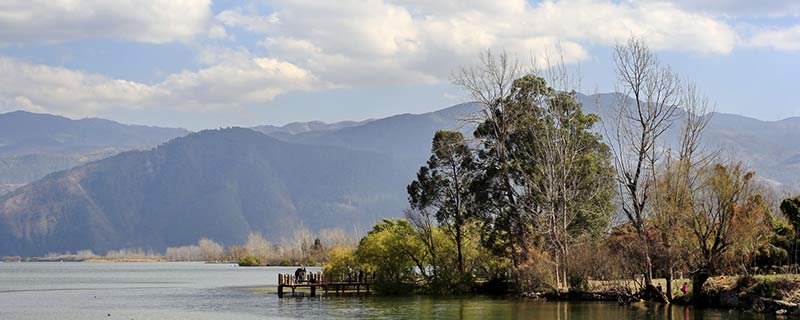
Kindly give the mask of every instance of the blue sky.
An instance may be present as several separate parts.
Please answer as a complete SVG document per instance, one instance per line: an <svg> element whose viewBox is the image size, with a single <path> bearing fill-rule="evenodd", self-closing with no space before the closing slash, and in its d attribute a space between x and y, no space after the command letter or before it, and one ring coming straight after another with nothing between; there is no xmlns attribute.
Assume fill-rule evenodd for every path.
<svg viewBox="0 0 800 320"><path fill-rule="evenodd" d="M643 37L664 62L695 83L716 103L716 110L770 120L800 115L800 80L800 2L775 0L755 1L726 0L626 1L577 0L572 1L478 0L357 0L327 1L297 0L235 1L183 0L93 1L72 0L52 1L7 0L0 4L0 112L21 109L78 118L96 116L124 122L196 129L316 120L333 121L383 117L394 114L433 111L466 100L460 90L449 83L450 73L477 62L478 54L487 49L505 51L526 61L560 49L569 67L580 67L584 93L613 91L615 82L610 47L632 35Z"/></svg>

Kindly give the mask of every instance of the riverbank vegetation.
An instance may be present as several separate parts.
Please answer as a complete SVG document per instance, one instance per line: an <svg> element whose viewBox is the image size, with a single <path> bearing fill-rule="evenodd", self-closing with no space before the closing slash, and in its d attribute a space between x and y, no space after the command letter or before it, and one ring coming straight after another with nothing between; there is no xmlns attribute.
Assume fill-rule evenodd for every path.
<svg viewBox="0 0 800 320"><path fill-rule="evenodd" d="M661 63L641 39L633 39L614 48L614 59L617 75L616 117L607 120L586 112L578 101L575 80L559 62L542 68L525 67L506 55L483 54L480 65L462 70L453 79L482 106L480 112L465 119L477 128L471 133L439 130L432 139L431 156L408 187L410 208L403 219L386 219L376 225L355 247L333 251L325 273L343 275L359 270L374 273L384 293L421 292L449 294L484 292L528 294L600 291L626 299L647 299L667 302L679 299L712 304L713 276L728 275L749 283L755 275L797 270L797 238L800 219L798 198L786 199L778 206L778 197L745 165L705 146L702 136L712 114L710 101L692 84ZM800 294L795 285L786 296ZM676 278L688 285L676 286Z"/></svg>
<svg viewBox="0 0 800 320"><path fill-rule="evenodd" d="M19 262L24 261L35 262L177 262L235 263L244 266L295 266L302 265L309 266L320 265L327 261L330 251L335 248L352 247L355 243L354 237L340 229L323 229L315 235L305 228L299 227L293 232L291 236L278 243L273 243L265 239L261 234L255 233L248 234L246 241L241 245L226 246L211 239L203 238L193 245L167 248L163 253L153 250L147 250L135 248L131 249L110 250L105 254L96 254L90 250L84 250L73 253L50 253L42 257L3 257L5 262Z"/></svg>

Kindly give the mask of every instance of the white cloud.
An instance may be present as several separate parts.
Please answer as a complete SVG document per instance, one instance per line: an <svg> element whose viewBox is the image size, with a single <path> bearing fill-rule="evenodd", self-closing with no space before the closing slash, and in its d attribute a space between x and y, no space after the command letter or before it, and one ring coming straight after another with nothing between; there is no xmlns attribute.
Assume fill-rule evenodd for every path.
<svg viewBox="0 0 800 320"><path fill-rule="evenodd" d="M238 108L271 101L277 95L294 90L316 90L327 86L307 71L290 63L270 58L245 58L241 56L229 56L229 59L196 71L186 71L168 76L164 81L151 85L107 77L64 68L30 64L9 57L0 57L0 110L22 109L31 111L56 113L77 117L94 115L99 111L116 108L128 109L173 107L184 110L203 110L225 108Z"/></svg>
<svg viewBox="0 0 800 320"><path fill-rule="evenodd" d="M780 50L793 51L800 51L800 25L795 26L782 29L768 30L764 30L755 34L750 40L748 44L755 47L766 47Z"/></svg>
<svg viewBox="0 0 800 320"><path fill-rule="evenodd" d="M156 86L168 93L159 103L173 105L185 109L195 110L244 107L255 104L269 102L277 96L290 91L309 91L323 89L327 86L318 80L311 73L290 63L270 58L255 58L230 60L198 71L187 71L168 76L165 81Z"/></svg>
<svg viewBox="0 0 800 320"><path fill-rule="evenodd" d="M219 36L220 30L211 30L211 0L126 0L118 1L86 0L5 0L0 3L0 44L56 43L87 38L108 38L153 43L162 43L179 40L185 40L197 35L211 34Z"/></svg>
<svg viewBox="0 0 800 320"><path fill-rule="evenodd" d="M541 58L546 51L553 52L560 47L568 64L588 59L586 44L608 45L635 35L644 36L655 49L696 52L706 54L728 54L739 40L730 26L705 14L686 11L672 4L660 2L633 3L596 0L550 1L532 4L525 0L492 1L488 0L453 0L435 1L413 0L371 0L329 1L277 0L269 2L271 13L259 16L252 8L237 8L219 13L215 18L225 26L263 34L265 39L262 43L268 56L289 61L311 71L327 81L341 85L356 85L365 83L388 82L422 83L444 81L455 68L472 63L478 53L486 49L505 50L523 59L530 56Z"/></svg>
<svg viewBox="0 0 800 320"><path fill-rule="evenodd" d="M150 98L158 94L159 89L144 84L123 80L110 79L104 76L94 75L62 68L23 63L11 58L0 57L0 92L0 102L5 109L14 109L18 108L33 111L46 111L75 116L84 115L91 115L96 110L115 107L134 108L146 102Z"/></svg>
<svg viewBox="0 0 800 320"><path fill-rule="evenodd" d="M726 9L715 8L712 2L701 3L621 0L546 0L535 4L525 0L349 0L327 1L301 0L267 0L269 13L260 13L255 6L232 8L212 16L210 0L125 0L115 1L71 0L7 0L0 3L0 44L55 43L88 38L108 38L117 40L160 43L203 37L207 39L228 39L227 47L209 47L195 43L201 68L167 75L157 84L146 84L56 67L30 64L11 58L0 58L0 108L20 108L79 116L90 115L107 108L127 108L172 107L191 110L241 107L268 102L285 92L380 84L424 84L445 82L456 68L474 63L479 52L487 49L504 50L521 59L541 58L547 53L562 52L567 63L578 63L589 58L588 45L608 46L634 35L644 37L654 49L709 54L727 54L742 42L734 29L719 16L722 11L745 4L732 0ZM749 45L795 50L800 46L797 28L762 33L748 41ZM234 43L235 28L259 34L259 47L248 50Z"/></svg>
<svg viewBox="0 0 800 320"><path fill-rule="evenodd" d="M778 17L785 16L796 16L800 15L800 2L796 0L760 0L756 1L750 0L670 0L674 3L684 9L712 14L739 17L766 16ZM646 0L649 1L661 1L659 0Z"/></svg>

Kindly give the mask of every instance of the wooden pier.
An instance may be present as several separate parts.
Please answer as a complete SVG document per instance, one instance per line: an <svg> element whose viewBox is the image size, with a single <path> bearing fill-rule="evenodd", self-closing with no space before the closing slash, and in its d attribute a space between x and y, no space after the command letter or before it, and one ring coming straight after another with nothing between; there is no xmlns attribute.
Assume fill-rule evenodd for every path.
<svg viewBox="0 0 800 320"><path fill-rule="evenodd" d="M309 288L311 297L316 296L319 289L327 295L332 292L337 296L346 292L353 293L354 291L356 295L365 294L369 294L371 291L372 282L363 276L358 276L346 279L340 279L337 281L331 281L324 276L322 272L314 272L306 274L304 278L296 279L295 274L278 274L278 296L283 297L287 288L291 290L292 296L294 296L297 288Z"/></svg>

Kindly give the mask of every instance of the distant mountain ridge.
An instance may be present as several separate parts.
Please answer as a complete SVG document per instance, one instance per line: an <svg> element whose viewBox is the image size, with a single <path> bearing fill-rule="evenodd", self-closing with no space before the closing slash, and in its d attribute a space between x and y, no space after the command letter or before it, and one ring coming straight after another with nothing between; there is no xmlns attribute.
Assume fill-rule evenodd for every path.
<svg viewBox="0 0 800 320"><path fill-rule="evenodd" d="M131 125L127 125L104 119L92 118L74 120L59 116L21 111L14 111L0 114L0 185L21 184L40 178L49 173L70 168L86 162L99 159L124 151L151 147L188 133L185 129Z"/></svg>
<svg viewBox="0 0 800 320"><path fill-rule="evenodd" d="M360 150L365 150L389 155L411 165L409 170L417 168L429 157L431 139L436 130L444 129L462 131L467 137L471 135L474 125L463 120L479 111L479 105L472 103L464 103L437 111L421 114L404 114L373 120L365 124L336 130L312 131L293 135L281 134L272 136L282 140L306 144L331 145ZM800 192L800 116L774 121L765 121L738 115L722 113L714 113L710 122L704 133L703 140L707 150L719 151L725 157L734 157L753 169L760 176L772 182L772 186L781 189ZM618 100L616 93L606 93L591 95L577 95L585 111L597 114L603 119L610 119L616 115L611 105ZM667 140L676 141L681 125L679 119L667 133ZM604 135L602 124L597 124L594 130Z"/></svg>
<svg viewBox="0 0 800 320"><path fill-rule="evenodd" d="M479 111L479 105L466 103L423 114L404 114L358 123L298 125L295 129L266 130L267 134L241 128L205 131L175 139L152 150L131 151L49 175L0 197L0 256L11 254L41 254L47 251L104 250L131 247L162 249L166 246L191 244L204 235L227 244L240 244L248 231L259 231L275 241L299 222L312 229L339 227L351 230L356 224L367 228L376 218L401 216L407 205L405 187L429 156L431 139L436 130L459 130L471 136L474 124L463 121ZM771 122L730 114L716 113L707 127L704 139L707 148L742 161L779 190L800 191L800 116ZM606 120L614 116L610 106L616 98L615 94L579 95L586 112L594 112ZM677 123L666 133L671 139L677 135L681 123ZM600 124L594 130L604 133Z"/></svg>
<svg viewBox="0 0 800 320"><path fill-rule="evenodd" d="M51 251L72 251L84 248L100 252L116 248L135 247L162 250L169 246L190 244L202 237L209 237L227 244L243 243L249 232L261 232L274 241L288 235L299 222L315 230L338 225L349 230L360 225L365 228L384 215L395 215L403 205L404 199L395 193L407 183L390 158L377 154L330 147L301 145L283 142L249 129L232 128L220 130L208 130L175 139L152 150L126 152L65 171L55 173L0 197L0 255L41 255Z"/></svg>
<svg viewBox="0 0 800 320"><path fill-rule="evenodd" d="M366 120L362 121L344 121L332 123L328 123L320 121L300 122L292 122L282 126L264 125L253 127L251 129L267 134L274 133L283 133L292 135L314 131L320 131L335 130L364 124L372 120Z"/></svg>
<svg viewBox="0 0 800 320"><path fill-rule="evenodd" d="M16 111L0 114L0 156L36 154L80 154L105 148L123 148L127 149L149 147L188 133L186 129L169 128L135 125L127 125L105 119L93 118L74 120L59 116L33 113L24 111Z"/></svg>

